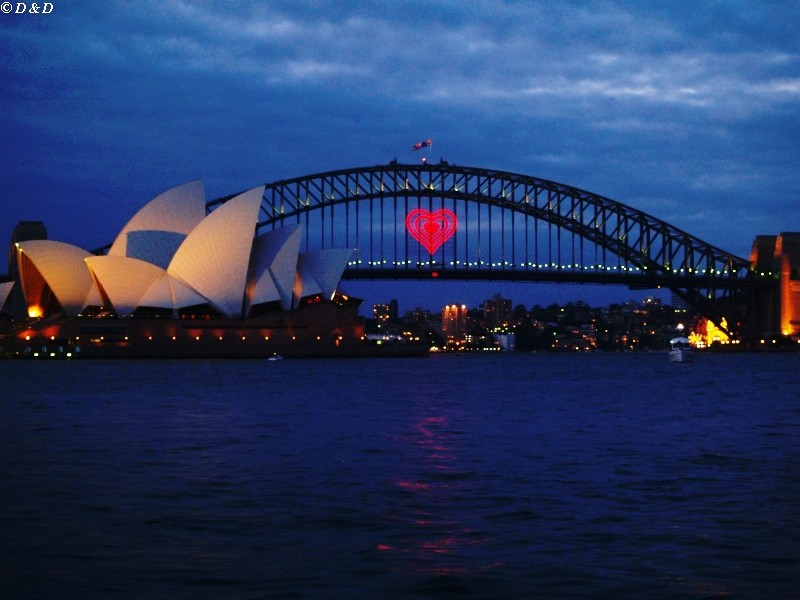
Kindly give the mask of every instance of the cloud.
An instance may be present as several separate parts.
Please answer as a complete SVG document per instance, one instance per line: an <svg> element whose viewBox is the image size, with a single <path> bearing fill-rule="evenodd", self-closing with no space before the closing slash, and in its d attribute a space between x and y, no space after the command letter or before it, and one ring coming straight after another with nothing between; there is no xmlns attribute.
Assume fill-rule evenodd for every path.
<svg viewBox="0 0 800 600"><path fill-rule="evenodd" d="M131 203L191 178L206 177L210 194L220 195L272 179L392 159L417 160L402 153L420 136L434 137L434 154L460 164L493 167L552 179L656 210L692 198L698 214L718 211L723 200L745 223L747 202L764 197L764 233L783 226L788 208L796 204L800 95L800 60L794 27L800 16L797 3L727 2L688 7L680 3L538 3L485 0L463 3L405 1L325 3L311 1L203 2L163 0L59 5L49 21L0 19L4 116L0 158L17 167L7 175L7 188L19 204L2 208L3 223L26 217L24 207L53 181L53 201L69 205L78 194L98 195L81 201L88 217L122 189ZM726 236L734 243L743 233L731 230Z"/></svg>

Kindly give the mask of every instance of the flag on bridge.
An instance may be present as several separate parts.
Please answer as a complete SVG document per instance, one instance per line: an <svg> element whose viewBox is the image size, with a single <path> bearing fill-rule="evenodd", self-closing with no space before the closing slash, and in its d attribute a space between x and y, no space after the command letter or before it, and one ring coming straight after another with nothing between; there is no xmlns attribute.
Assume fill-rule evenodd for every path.
<svg viewBox="0 0 800 600"><path fill-rule="evenodd" d="M421 149L425 147L431 147L432 145L432 140L430 139L426 139L428 140L418 142L412 147L412 151L416 151Z"/></svg>

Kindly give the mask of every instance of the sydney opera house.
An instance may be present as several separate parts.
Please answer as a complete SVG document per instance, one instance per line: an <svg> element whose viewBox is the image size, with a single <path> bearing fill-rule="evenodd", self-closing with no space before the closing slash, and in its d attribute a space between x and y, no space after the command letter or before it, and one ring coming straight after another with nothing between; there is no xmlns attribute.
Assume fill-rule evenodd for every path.
<svg viewBox="0 0 800 600"><path fill-rule="evenodd" d="M363 343L363 320L358 315L359 302L336 291L353 249L329 249L301 252L302 227L295 225L258 233L257 228L263 186L237 195L207 215L203 183L198 181L175 187L151 200L130 219L104 254L94 254L70 244L40 238L47 235L15 232L10 265L12 281L0 283L0 307L6 316L0 324L0 351L4 356L173 357L353 356L373 354L378 350Z"/></svg>

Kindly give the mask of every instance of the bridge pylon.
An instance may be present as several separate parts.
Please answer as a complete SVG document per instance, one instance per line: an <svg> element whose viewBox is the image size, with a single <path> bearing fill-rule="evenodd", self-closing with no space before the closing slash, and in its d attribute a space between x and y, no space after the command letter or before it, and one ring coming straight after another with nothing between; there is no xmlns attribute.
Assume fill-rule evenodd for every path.
<svg viewBox="0 0 800 600"><path fill-rule="evenodd" d="M751 316L749 323L752 337L765 338L787 337L800 341L800 232L784 232L777 235L758 235L753 243L750 260L752 271L768 276L772 276L776 281L776 285L753 295L750 301Z"/></svg>

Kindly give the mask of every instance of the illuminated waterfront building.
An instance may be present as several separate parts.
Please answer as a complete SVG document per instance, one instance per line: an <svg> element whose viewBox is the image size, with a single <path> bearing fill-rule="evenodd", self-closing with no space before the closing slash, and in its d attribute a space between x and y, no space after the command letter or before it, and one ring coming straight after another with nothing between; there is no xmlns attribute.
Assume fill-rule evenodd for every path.
<svg viewBox="0 0 800 600"><path fill-rule="evenodd" d="M301 298L316 294L331 299L352 251L340 249L300 253L300 226L294 225L255 235L263 191L261 187L240 194L207 215L202 183L198 181L173 188L150 201L124 226L105 255L94 255L78 247L56 241L36 239L15 242L20 286L26 302L28 317L35 318L62 313L69 317L83 314L92 307L111 312L118 317L129 317L141 309L165 312L174 316L183 309L201 306L225 318L243 318L258 311L258 307L274 303L286 311L296 308Z"/></svg>
<svg viewBox="0 0 800 600"><path fill-rule="evenodd" d="M13 246L12 281L0 281L0 305L5 311L0 337L0 356L96 357L174 357L269 356L277 352L291 356L338 356L377 355L364 341L364 322L358 315L358 301L336 291L353 249L341 248L300 251L302 230L299 223L259 232L258 221L264 186L235 195L207 215L202 182L196 181L173 188L151 200L130 219L104 254L92 253L71 244L46 239L43 225L22 223L16 230ZM397 348L391 355L417 355L425 353L414 348ZM18 310L10 311L9 296L18 293L21 300Z"/></svg>
<svg viewBox="0 0 800 600"><path fill-rule="evenodd" d="M467 332L467 309L466 305L459 305L453 304L444 306L442 313L442 334L445 340L459 342L465 339Z"/></svg>

